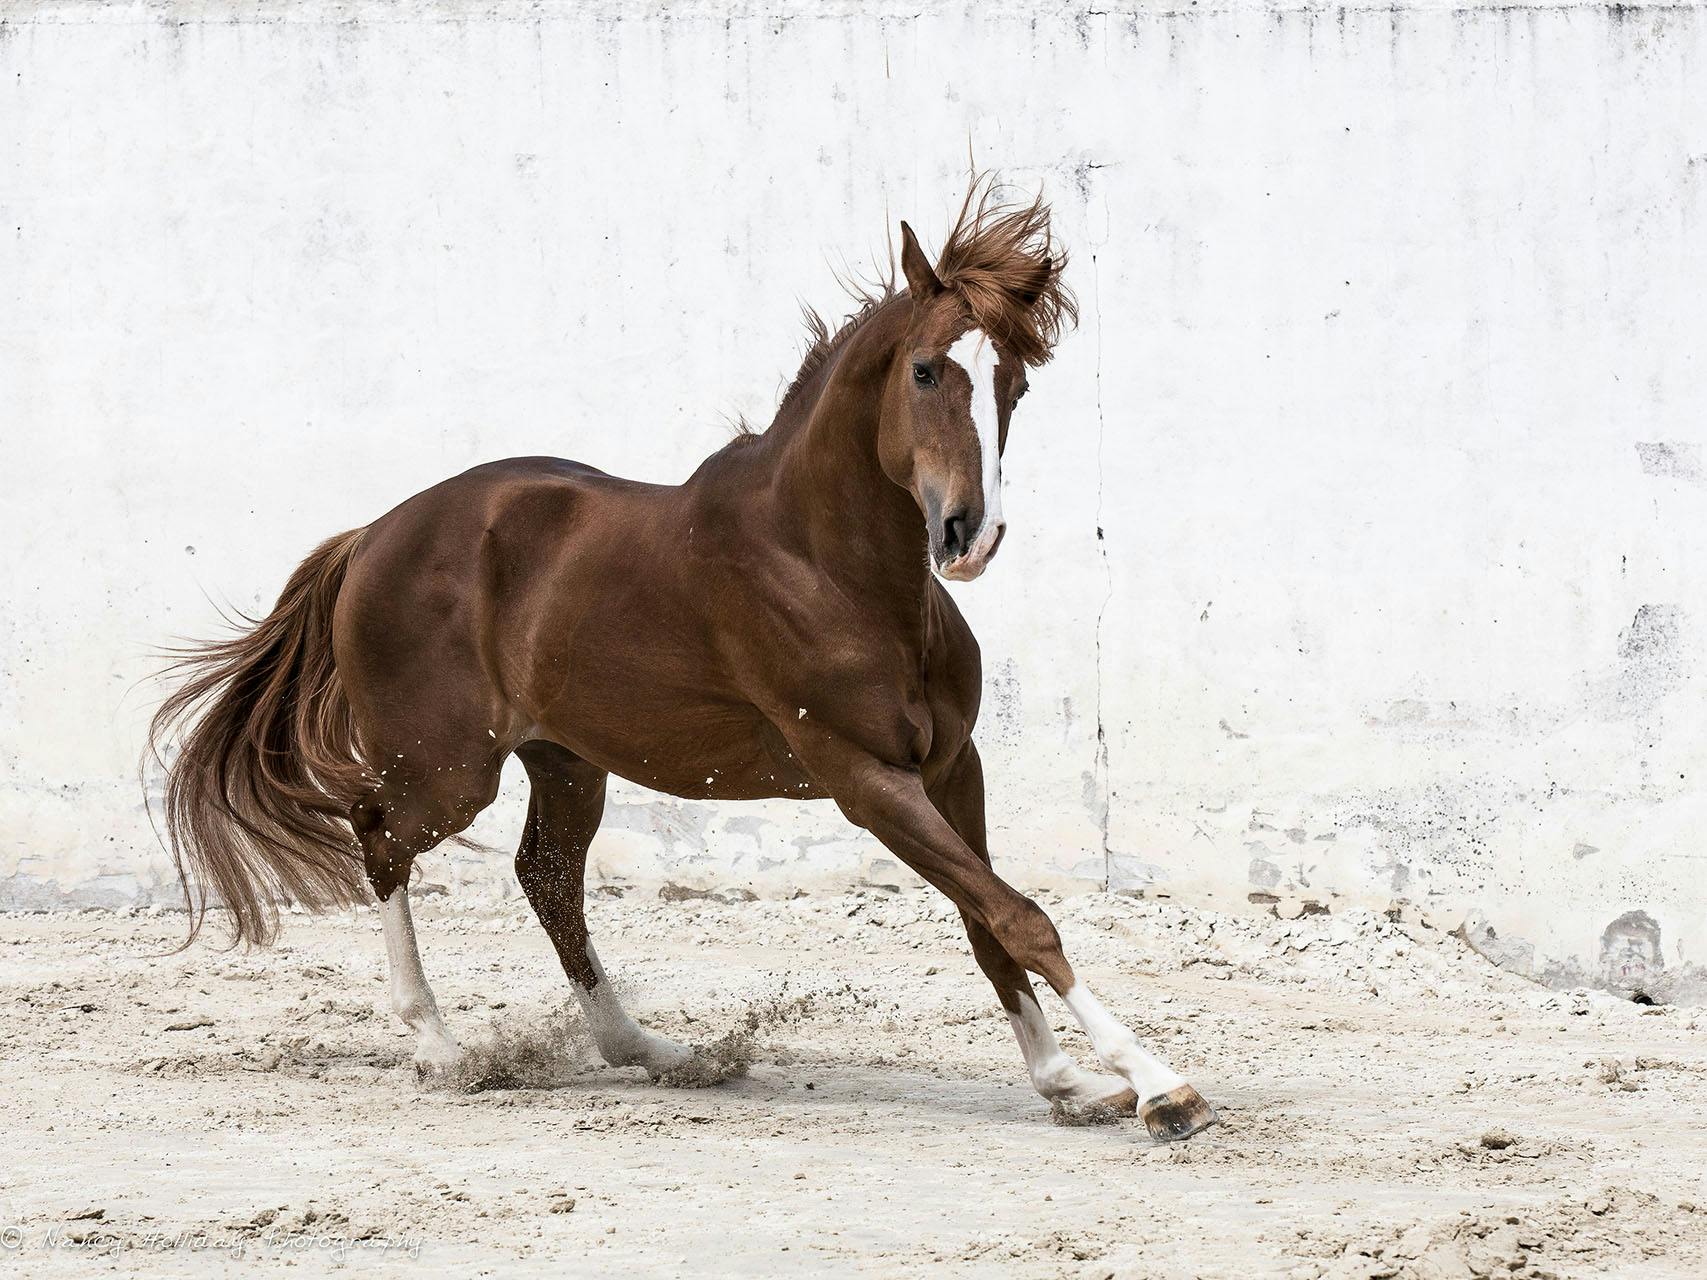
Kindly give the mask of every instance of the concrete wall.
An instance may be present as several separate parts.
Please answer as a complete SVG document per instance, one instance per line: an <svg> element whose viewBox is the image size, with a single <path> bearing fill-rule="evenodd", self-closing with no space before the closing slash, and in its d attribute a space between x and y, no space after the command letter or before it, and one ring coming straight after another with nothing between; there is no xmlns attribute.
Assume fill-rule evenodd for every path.
<svg viewBox="0 0 1707 1280"><path fill-rule="evenodd" d="M728 415L766 420L797 351L796 297L834 307L833 264L868 260L899 216L939 239L968 155L1053 199L1085 319L1026 399L1008 454L1010 537L992 573L957 592L986 646L985 744L999 862L1018 881L1138 886L1232 904L1414 900L1520 969L1674 983L1707 945L1703 698L1707 389L1707 18L1699 7L1564 5L1296 9L1221 4L1113 12L1076 6L690 3L659 12L618 4L14 3L0 13L0 589L0 905L170 899L134 780L151 646L213 626L211 598L261 610L313 542L481 459L551 451L645 478L678 479L725 438ZM609 876L752 883L907 878L826 806L690 806L620 789L597 858ZM510 892L506 856L433 857L428 879ZM478 834L511 845L522 803L515 779Z"/></svg>

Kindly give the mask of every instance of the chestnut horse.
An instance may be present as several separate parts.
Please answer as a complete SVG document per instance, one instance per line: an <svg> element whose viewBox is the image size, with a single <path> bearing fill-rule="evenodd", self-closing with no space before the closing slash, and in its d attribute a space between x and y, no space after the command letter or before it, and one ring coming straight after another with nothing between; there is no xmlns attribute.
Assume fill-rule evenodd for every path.
<svg viewBox="0 0 1707 1280"><path fill-rule="evenodd" d="M1015 404L1075 313L1042 201L1010 207L973 188L934 267L902 222L903 290L883 287L833 336L813 317L814 343L766 432L741 434L677 486L631 482L567 460L527 457L483 465L416 495L367 526L326 541L294 572L273 612L231 638L180 651L175 669L187 678L158 711L150 749L182 735L166 784L166 830L198 931L211 899L228 910L237 941L269 942L282 898L319 910L378 898L396 1013L416 1034L420 1070L454 1069L460 1057L421 969L407 898L414 859L462 830L495 798L504 759L519 756L532 787L515 873L557 951L604 1059L661 1074L690 1061L693 1051L642 1028L623 1010L589 939L582 907L585 858L601 820L608 775L692 799L829 798L959 908L976 959L1005 1008L1034 1086L1045 1098L1136 1112L1157 1139L1187 1138L1217 1119L1202 1095L1154 1055L1076 977L1049 916L994 873L986 840L984 779L972 735L982 691L979 645L936 575L961 582L979 577L1002 543L1001 460ZM1077 1018L1109 1075L1085 1071L1060 1049L1027 974L1041 975Z"/></svg>

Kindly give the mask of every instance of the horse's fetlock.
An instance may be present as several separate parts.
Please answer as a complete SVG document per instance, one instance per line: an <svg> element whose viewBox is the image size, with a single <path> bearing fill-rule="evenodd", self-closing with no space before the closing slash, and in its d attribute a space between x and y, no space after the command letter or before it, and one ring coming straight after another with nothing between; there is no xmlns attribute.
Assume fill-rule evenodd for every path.
<svg viewBox="0 0 1707 1280"><path fill-rule="evenodd" d="M1030 1075L1034 1088L1045 1097L1055 1096L1069 1089L1076 1081L1080 1071L1076 1063L1064 1053L1059 1053L1050 1059L1040 1062L1031 1070Z"/></svg>
<svg viewBox="0 0 1707 1280"><path fill-rule="evenodd" d="M437 1015L436 1005L416 993L393 992L390 1004L395 1015L408 1026L415 1027Z"/></svg>

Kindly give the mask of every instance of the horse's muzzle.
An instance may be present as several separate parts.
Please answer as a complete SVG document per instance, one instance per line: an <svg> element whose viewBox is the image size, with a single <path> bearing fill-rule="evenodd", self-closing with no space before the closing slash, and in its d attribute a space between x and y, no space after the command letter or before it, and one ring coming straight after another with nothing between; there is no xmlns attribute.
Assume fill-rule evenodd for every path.
<svg viewBox="0 0 1707 1280"><path fill-rule="evenodd" d="M968 548L956 554L944 554L946 547L936 555L938 573L945 579L952 581L970 581L980 576L994 557L1005 534L1006 521L985 521Z"/></svg>

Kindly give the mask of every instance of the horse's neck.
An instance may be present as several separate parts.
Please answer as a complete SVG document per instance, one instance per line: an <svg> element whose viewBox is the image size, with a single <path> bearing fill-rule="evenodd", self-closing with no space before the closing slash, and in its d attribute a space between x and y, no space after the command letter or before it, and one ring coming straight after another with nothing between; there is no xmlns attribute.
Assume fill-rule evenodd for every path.
<svg viewBox="0 0 1707 1280"><path fill-rule="evenodd" d="M922 597L928 585L927 541L923 518L910 493L885 475L878 453L882 392L894 350L904 328L895 315L879 312L835 355L818 394L800 421L779 440L772 491L790 519L806 530L817 557L830 569L867 578L878 588Z"/></svg>

